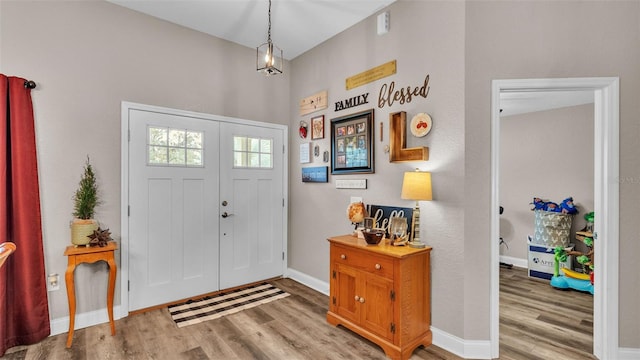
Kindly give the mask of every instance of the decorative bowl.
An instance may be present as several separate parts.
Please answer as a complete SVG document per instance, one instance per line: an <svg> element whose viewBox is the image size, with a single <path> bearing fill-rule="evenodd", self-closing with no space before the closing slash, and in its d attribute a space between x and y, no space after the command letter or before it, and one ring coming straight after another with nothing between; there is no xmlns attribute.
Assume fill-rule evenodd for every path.
<svg viewBox="0 0 640 360"><path fill-rule="evenodd" d="M385 234L385 230L378 230L373 229L369 230L363 230L362 233L368 245L376 245L380 243L380 242L383 238Z"/></svg>

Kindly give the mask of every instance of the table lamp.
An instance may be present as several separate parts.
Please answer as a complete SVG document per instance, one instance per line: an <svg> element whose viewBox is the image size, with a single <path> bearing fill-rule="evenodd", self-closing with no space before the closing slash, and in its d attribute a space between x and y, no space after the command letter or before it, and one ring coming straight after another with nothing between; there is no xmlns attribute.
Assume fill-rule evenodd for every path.
<svg viewBox="0 0 640 360"><path fill-rule="evenodd" d="M405 172L404 175L401 197L402 199L415 200L416 202L413 210L411 230L411 240L409 243L410 246L416 248L424 248L426 245L420 241L420 225L419 227L420 216L419 201L432 200L431 172L422 172L417 169L413 172Z"/></svg>

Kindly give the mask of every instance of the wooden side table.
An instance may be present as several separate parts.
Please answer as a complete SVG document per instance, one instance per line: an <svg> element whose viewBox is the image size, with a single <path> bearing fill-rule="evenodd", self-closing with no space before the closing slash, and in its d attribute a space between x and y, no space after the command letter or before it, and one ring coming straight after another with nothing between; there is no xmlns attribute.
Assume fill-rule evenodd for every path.
<svg viewBox="0 0 640 360"><path fill-rule="evenodd" d="M74 330L76 305L74 277L74 271L77 265L84 263L94 263L98 261L106 261L109 267L109 278L107 296L107 308L111 330L111 334L115 336L115 325L113 317L113 302L117 269L115 261L114 252L117 248L117 243L111 240L106 247L80 247L68 246L63 254L68 257L68 266L65 275L66 284L69 306L69 329L66 347L70 348L72 343Z"/></svg>

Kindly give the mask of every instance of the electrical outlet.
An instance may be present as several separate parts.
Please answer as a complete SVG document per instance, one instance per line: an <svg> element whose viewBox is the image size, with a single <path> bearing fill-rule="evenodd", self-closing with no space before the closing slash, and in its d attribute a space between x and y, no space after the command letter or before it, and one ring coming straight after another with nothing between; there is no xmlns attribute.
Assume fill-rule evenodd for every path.
<svg viewBox="0 0 640 360"><path fill-rule="evenodd" d="M357 202L361 202L363 201L362 197L352 196L351 195L350 202L353 203Z"/></svg>
<svg viewBox="0 0 640 360"><path fill-rule="evenodd" d="M56 291L60 289L60 287L59 274L55 273L47 275L47 287L48 291Z"/></svg>

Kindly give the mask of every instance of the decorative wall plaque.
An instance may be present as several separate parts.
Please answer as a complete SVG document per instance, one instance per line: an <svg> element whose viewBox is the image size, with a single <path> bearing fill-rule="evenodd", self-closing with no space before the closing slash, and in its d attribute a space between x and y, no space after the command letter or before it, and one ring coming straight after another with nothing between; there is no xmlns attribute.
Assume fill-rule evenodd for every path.
<svg viewBox="0 0 640 360"><path fill-rule="evenodd" d="M328 91L322 91L320 92L304 98L300 102L300 116L304 115L328 108Z"/></svg>

